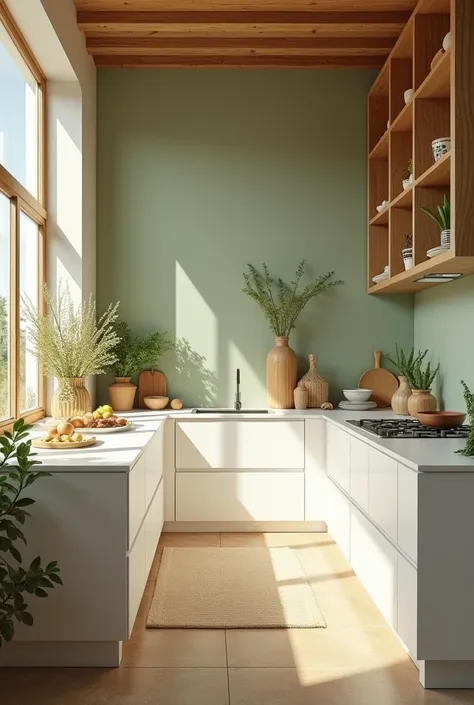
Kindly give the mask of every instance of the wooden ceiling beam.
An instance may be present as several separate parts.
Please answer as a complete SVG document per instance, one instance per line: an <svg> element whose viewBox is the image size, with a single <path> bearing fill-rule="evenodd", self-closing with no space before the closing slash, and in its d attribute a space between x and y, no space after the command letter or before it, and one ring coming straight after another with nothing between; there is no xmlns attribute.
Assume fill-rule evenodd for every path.
<svg viewBox="0 0 474 705"><path fill-rule="evenodd" d="M95 62L98 67L123 68L260 68L321 68L325 69L338 68L380 68L384 61L384 57L372 56L336 56L332 57L322 56L208 56L204 55L194 56L111 55L96 55Z"/></svg>

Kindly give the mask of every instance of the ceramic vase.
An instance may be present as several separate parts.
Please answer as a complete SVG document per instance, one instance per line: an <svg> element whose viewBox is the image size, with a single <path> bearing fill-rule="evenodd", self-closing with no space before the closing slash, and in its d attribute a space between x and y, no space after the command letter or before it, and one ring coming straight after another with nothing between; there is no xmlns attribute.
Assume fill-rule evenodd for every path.
<svg viewBox="0 0 474 705"><path fill-rule="evenodd" d="M109 394L111 405L115 411L130 411L133 407L135 395L137 387L132 383L130 377L115 377L114 383L109 386Z"/></svg>
<svg viewBox="0 0 474 705"><path fill-rule="evenodd" d="M83 377L69 378L63 380L59 380L59 386L53 394L51 401L51 414L53 418L58 419L71 418L77 416L82 416L87 412L91 411L91 402L89 393L85 386L85 381ZM71 391L69 399L62 399L65 386L69 386Z"/></svg>
<svg viewBox="0 0 474 705"><path fill-rule="evenodd" d="M416 413L435 411L437 410L437 401L433 394L432 396L431 390L423 390L411 389L412 393L408 400L408 411L410 415L416 417Z"/></svg>
<svg viewBox="0 0 474 705"><path fill-rule="evenodd" d="M307 409L308 403L308 398L309 396L307 388L299 383L298 387L295 388L294 393L294 403L295 409L302 410Z"/></svg>
<svg viewBox="0 0 474 705"><path fill-rule="evenodd" d="M399 376L398 378L400 383L398 389L392 397L391 402L392 409L395 414L409 416L408 401L412 394L412 390L409 387L406 376Z"/></svg>
<svg viewBox="0 0 474 705"><path fill-rule="evenodd" d="M266 376L267 396L268 406L271 408L284 409L293 408L294 402L294 398L293 393L296 386L297 376L297 358L295 353L289 346L287 337L276 337L274 347L268 352L266 363Z"/></svg>
<svg viewBox="0 0 474 705"><path fill-rule="evenodd" d="M309 371L304 375L299 384L303 384L308 389L308 408L321 408L322 404L328 401L328 383L322 378L317 369L317 357L314 355L309 355Z"/></svg>

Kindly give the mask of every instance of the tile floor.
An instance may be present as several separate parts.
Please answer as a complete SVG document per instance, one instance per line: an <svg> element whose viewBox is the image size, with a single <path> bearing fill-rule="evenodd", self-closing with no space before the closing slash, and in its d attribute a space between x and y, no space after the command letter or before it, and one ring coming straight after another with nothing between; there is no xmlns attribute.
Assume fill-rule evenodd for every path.
<svg viewBox="0 0 474 705"><path fill-rule="evenodd" d="M449 705L474 704L474 691L426 691L418 683L418 672L358 581L330 536L326 534L166 534L162 537L131 639L124 646L124 659L121 669L0 669L0 705L378 705ZM312 585L328 625L327 629L299 630L146 630L145 623L164 546L220 546L291 546L296 549Z"/></svg>

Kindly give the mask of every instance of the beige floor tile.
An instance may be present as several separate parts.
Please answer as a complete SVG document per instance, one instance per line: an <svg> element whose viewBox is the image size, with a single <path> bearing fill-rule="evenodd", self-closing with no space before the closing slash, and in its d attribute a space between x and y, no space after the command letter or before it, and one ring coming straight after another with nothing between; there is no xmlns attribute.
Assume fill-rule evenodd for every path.
<svg viewBox="0 0 474 705"><path fill-rule="evenodd" d="M384 668L372 668L368 665L353 672L348 669L314 669L234 668L229 668L230 698L230 705L455 705L474 703L474 691L426 691L419 685L417 669L411 664L396 665Z"/></svg>
<svg viewBox="0 0 474 705"><path fill-rule="evenodd" d="M262 546L279 547L313 547L319 544L333 543L332 539L328 538L328 534L324 533L244 533L221 533L221 545L228 547Z"/></svg>
<svg viewBox="0 0 474 705"><path fill-rule="evenodd" d="M224 630L186 630L144 629L134 633L133 637L124 646L123 667L227 667L226 654L225 634Z"/></svg>
<svg viewBox="0 0 474 705"><path fill-rule="evenodd" d="M0 698L2 705L228 705L228 686L226 669L139 668L135 669L78 669L2 669Z"/></svg>
<svg viewBox="0 0 474 705"><path fill-rule="evenodd" d="M220 537L219 533L162 533L160 538L159 545L161 547L215 547L220 545Z"/></svg>

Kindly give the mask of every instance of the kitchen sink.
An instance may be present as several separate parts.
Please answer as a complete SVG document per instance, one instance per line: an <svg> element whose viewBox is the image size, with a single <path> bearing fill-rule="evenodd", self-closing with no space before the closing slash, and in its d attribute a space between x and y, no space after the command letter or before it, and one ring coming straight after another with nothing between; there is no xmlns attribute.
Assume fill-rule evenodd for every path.
<svg viewBox="0 0 474 705"><path fill-rule="evenodd" d="M190 413L203 414L267 414L270 412L266 409L239 409L241 410L230 409L194 408Z"/></svg>

